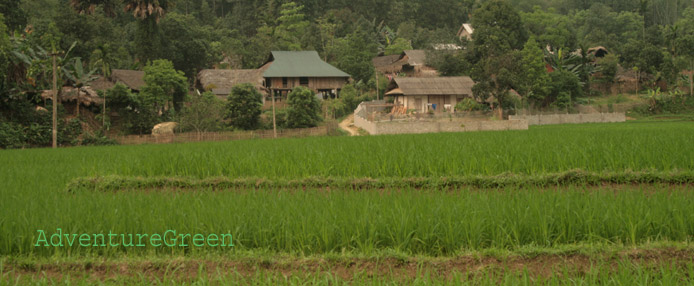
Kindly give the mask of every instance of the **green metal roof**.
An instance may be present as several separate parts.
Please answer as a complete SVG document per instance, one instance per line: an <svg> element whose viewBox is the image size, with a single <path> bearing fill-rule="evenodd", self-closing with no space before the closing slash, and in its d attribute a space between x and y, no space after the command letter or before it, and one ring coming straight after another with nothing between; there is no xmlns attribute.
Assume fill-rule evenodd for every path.
<svg viewBox="0 0 694 286"><path fill-rule="evenodd" d="M325 62L321 59L316 51L272 51L272 55L270 61L273 61L263 75L265 78L276 77L350 77L350 75Z"/></svg>

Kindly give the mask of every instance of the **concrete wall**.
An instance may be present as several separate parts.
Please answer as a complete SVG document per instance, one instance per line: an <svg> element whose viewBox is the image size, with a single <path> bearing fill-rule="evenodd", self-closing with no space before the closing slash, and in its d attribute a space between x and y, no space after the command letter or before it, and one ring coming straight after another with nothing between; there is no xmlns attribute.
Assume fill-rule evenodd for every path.
<svg viewBox="0 0 694 286"><path fill-rule="evenodd" d="M627 121L624 113L594 113L592 114L563 114L541 115L515 115L509 116L509 120L527 120L529 125L542 125L565 124L594 123L600 123L623 122Z"/></svg>
<svg viewBox="0 0 694 286"><path fill-rule="evenodd" d="M528 130L528 122L525 120L479 120L460 118L433 120L404 120L372 122L368 120L367 107L368 103L363 103L355 110L354 117L354 125L363 129L373 135L388 134L415 134L426 133L449 132L483 131L504 130Z"/></svg>
<svg viewBox="0 0 694 286"><path fill-rule="evenodd" d="M427 133L450 132L485 131L518 130L528 130L528 124L526 120L517 120L479 121L454 120L452 121L431 121L379 122L377 123L369 122L371 125L367 127L374 129L369 133L374 135L379 134L414 134Z"/></svg>

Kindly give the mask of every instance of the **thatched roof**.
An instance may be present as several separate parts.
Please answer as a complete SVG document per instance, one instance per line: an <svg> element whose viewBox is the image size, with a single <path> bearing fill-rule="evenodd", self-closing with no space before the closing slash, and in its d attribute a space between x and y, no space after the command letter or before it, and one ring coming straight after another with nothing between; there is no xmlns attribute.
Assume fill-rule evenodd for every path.
<svg viewBox="0 0 694 286"><path fill-rule="evenodd" d="M609 54L609 52L605 47L601 46L598 46L590 48L587 51L588 54L594 54L595 57L603 57L608 54Z"/></svg>
<svg viewBox="0 0 694 286"><path fill-rule="evenodd" d="M97 92L95 90L88 86L80 88L79 97L78 94L78 89L73 87L68 86L64 86L61 91L59 95L59 100L62 102L70 102L75 101L79 98L80 103L84 105L89 106L92 104L96 104L98 105L103 104L103 98L99 97ZM53 95L53 90L44 90L41 94L42 99L47 100L52 99Z"/></svg>
<svg viewBox="0 0 694 286"><path fill-rule="evenodd" d="M263 69L241 69L237 70L219 69L206 69L208 70L203 70L198 73L198 81L204 90L211 91L216 95L226 96L230 94L232 88L236 85L246 83L250 83L260 90L263 90Z"/></svg>
<svg viewBox="0 0 694 286"><path fill-rule="evenodd" d="M145 75L143 71L129 70L122 70L114 69L111 73L111 78L113 82L119 82L124 84L128 87L133 90L138 91L145 85L144 79L144 75Z"/></svg>
<svg viewBox="0 0 694 286"><path fill-rule="evenodd" d="M426 63L426 51L424 50L405 50L402 54L400 58L402 59L406 59L408 64L412 66L423 65L427 64Z"/></svg>
<svg viewBox="0 0 694 286"><path fill-rule="evenodd" d="M271 63L263 75L265 78L289 77L338 77L349 78L350 75L329 64L322 60L316 51L273 51L269 59L266 64Z"/></svg>
<svg viewBox="0 0 694 286"><path fill-rule="evenodd" d="M399 62L401 55L390 55L388 56L382 56L371 59L375 69L376 70L383 73L396 73L402 70L402 66L405 62Z"/></svg>
<svg viewBox="0 0 694 286"><path fill-rule="evenodd" d="M92 89L99 91L104 91L112 88L115 84L115 83L110 80L109 79L102 76L98 76L96 80L92 81L89 85Z"/></svg>
<svg viewBox="0 0 694 286"><path fill-rule="evenodd" d="M472 88L475 83L470 77L464 76L460 77L443 77L421 78L397 77L390 82L386 95L472 95Z"/></svg>

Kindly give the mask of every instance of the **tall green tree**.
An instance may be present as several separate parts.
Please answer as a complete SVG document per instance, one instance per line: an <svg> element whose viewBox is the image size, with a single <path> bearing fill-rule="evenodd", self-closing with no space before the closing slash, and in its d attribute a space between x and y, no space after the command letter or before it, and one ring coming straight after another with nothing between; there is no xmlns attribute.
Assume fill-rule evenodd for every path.
<svg viewBox="0 0 694 286"><path fill-rule="evenodd" d="M477 83L473 89L473 93L480 100L485 100L493 96L503 108L509 108L515 105L509 95L509 90L514 88L517 84L520 72L520 54L518 50L522 49L527 40L527 33L518 12L504 0L493 0L483 4L480 8L476 9L472 18L472 23L475 28L473 35L472 49L468 54L468 58L473 64L471 76Z"/></svg>
<svg viewBox="0 0 694 286"><path fill-rule="evenodd" d="M251 84L241 84L233 87L231 93L227 98L226 113L226 118L230 120L231 127L232 126L239 129L248 130L257 129L260 125L260 116L262 109L262 96L258 90Z"/></svg>
<svg viewBox="0 0 694 286"><path fill-rule="evenodd" d="M274 33L277 43L277 47L282 50L290 50L295 51L302 50L303 46L302 43L306 34L307 29L309 26L309 22L305 20L305 16L302 12L304 7L302 5L298 5L294 2L287 2L280 7L280 16L277 20L279 25L275 29Z"/></svg>
<svg viewBox="0 0 694 286"><path fill-rule="evenodd" d="M144 79L145 85L142 89L141 95L159 112L163 112L172 107L176 111L180 111L182 102L184 101L187 94L187 80L184 73L175 69L172 62L164 59L154 61L147 65L144 69L145 74Z"/></svg>
<svg viewBox="0 0 694 286"><path fill-rule="evenodd" d="M546 69L542 50L534 37L530 37L521 52L521 60L522 72L519 76L518 92L527 99L528 102L534 105L540 105L543 103L548 92L548 87L550 79Z"/></svg>

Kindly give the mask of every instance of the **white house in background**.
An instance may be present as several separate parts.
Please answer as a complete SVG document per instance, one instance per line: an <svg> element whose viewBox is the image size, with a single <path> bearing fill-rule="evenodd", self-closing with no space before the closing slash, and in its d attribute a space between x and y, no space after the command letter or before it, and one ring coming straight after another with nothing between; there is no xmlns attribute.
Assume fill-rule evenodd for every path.
<svg viewBox="0 0 694 286"><path fill-rule="evenodd" d="M424 78L402 77L396 77L391 81L385 94L386 97L392 98L395 104L402 106L407 110L414 110L418 112L426 112L430 110L436 112L441 112L445 110L451 111L456 104L466 98L473 97L472 88L475 83L470 77L464 76L459 77L434 77Z"/></svg>

